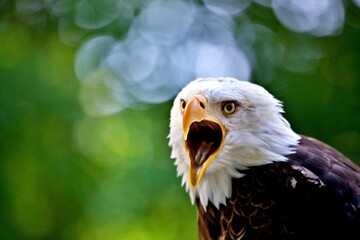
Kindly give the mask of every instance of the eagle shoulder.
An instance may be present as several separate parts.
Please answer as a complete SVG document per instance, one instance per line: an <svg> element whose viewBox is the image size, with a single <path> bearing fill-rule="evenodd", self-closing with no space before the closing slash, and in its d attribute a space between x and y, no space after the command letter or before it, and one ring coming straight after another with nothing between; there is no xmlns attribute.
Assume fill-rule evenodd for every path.
<svg viewBox="0 0 360 240"><path fill-rule="evenodd" d="M246 176L232 180L232 194L225 205L221 205L219 209L210 203L205 211L198 203L198 223L200 239L299 239L337 237L351 239L356 236L357 230L360 226L359 205L360 172L358 167L337 151L329 146L314 139L303 136L294 153L288 156L289 162L278 162L250 168L241 171Z"/></svg>
<svg viewBox="0 0 360 240"><path fill-rule="evenodd" d="M309 180L315 178L325 186L323 187L353 206L354 210L360 208L360 169L357 165L333 148L326 144L313 138L305 136L301 136L300 144L296 148L296 152L293 154L288 156L290 162L295 170L297 167L305 176L307 175Z"/></svg>

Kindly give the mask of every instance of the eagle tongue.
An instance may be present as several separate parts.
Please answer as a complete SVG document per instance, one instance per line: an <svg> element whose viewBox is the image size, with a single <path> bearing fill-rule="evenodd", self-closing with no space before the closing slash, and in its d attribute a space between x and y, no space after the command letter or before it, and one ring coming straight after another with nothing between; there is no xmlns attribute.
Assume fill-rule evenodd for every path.
<svg viewBox="0 0 360 240"><path fill-rule="evenodd" d="M208 159L211 152L211 149L214 143L215 142L210 142L202 141L196 153L194 160L197 165L200 166Z"/></svg>

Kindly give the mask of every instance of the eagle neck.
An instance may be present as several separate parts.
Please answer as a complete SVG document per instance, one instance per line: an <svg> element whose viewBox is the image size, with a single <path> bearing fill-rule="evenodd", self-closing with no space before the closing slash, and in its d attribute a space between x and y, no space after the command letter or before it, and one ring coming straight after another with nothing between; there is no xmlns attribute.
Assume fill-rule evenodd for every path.
<svg viewBox="0 0 360 240"><path fill-rule="evenodd" d="M263 131L245 132L240 132L229 134L226 138L226 142L222 150L209 167L201 182L195 190L189 187L187 171L183 174L183 181L193 204L198 197L200 203L206 212L209 200L218 210L222 204L225 205L228 198L230 198L233 190L232 180L244 177L247 174L242 171L253 167L274 163L272 162L283 162L288 161L288 155L294 153L295 149L299 142L300 136L293 131L288 124L285 119L278 118L279 122L276 124L269 122L274 126L264 126Z"/></svg>

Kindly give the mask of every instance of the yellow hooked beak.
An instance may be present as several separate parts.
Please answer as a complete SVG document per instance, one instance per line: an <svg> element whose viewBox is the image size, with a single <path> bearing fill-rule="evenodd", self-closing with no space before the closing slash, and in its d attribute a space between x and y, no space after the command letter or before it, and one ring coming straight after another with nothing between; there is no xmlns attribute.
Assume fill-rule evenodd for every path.
<svg viewBox="0 0 360 240"><path fill-rule="evenodd" d="M185 145L185 150L187 154L189 162L189 175L190 185L193 189L197 187L204 175L208 167L221 150L223 145L226 131L223 125L213 116L207 111L208 105L207 99L202 95L196 95L189 99L184 110L183 119L183 129Z"/></svg>

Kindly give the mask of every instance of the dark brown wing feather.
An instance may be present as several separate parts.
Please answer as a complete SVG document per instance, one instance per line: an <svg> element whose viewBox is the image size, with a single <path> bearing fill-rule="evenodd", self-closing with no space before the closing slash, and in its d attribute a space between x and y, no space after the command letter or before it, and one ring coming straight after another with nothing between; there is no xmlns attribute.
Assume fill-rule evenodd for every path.
<svg viewBox="0 0 360 240"><path fill-rule="evenodd" d="M200 239L282 239L358 239L358 232L360 228L359 210L360 206L360 171L358 167L341 154L329 146L314 139L303 136L300 144L296 148L296 153L289 156L289 162L279 162L251 168L243 171L246 175L239 179L232 179L232 197L218 209L210 203L205 211L198 203L198 223Z"/></svg>

